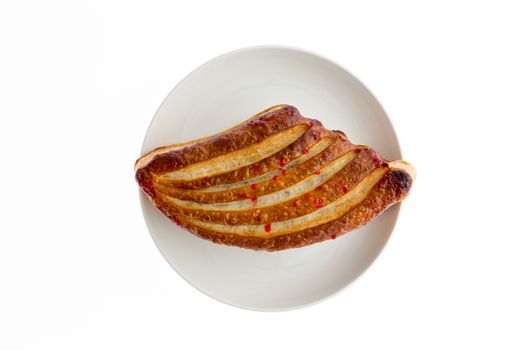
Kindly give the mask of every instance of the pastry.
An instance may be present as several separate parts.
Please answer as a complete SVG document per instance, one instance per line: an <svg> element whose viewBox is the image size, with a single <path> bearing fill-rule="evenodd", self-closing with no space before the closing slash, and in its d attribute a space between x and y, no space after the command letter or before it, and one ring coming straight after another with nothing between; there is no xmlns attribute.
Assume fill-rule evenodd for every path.
<svg viewBox="0 0 525 350"><path fill-rule="evenodd" d="M135 164L136 180L153 205L175 223L193 234L216 243L258 250L272 251L300 247L340 236L369 222L390 206L403 200L409 192L415 177L415 169L402 160L386 161L374 150L366 146L352 144L343 132L326 130L319 121L303 117L294 106L278 105L262 111L240 124L219 134L193 141L156 148L140 157Z"/></svg>

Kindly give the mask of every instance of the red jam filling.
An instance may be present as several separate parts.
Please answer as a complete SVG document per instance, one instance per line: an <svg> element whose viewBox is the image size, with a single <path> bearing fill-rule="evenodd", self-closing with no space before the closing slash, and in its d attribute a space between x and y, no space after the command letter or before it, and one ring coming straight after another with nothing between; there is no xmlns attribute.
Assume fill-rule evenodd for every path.
<svg viewBox="0 0 525 350"><path fill-rule="evenodd" d="M323 200L319 198L316 198L313 203L315 204L313 205L317 208L321 208L323 205Z"/></svg>
<svg viewBox="0 0 525 350"><path fill-rule="evenodd" d="M286 176L288 173L286 169L282 169L281 173L282 173L283 176Z"/></svg>
<svg viewBox="0 0 525 350"><path fill-rule="evenodd" d="M298 199L297 199L293 201L292 204L294 207L298 207L299 205L300 200Z"/></svg>
<svg viewBox="0 0 525 350"><path fill-rule="evenodd" d="M267 233L271 231L271 224L266 224L264 227L266 233L267 231Z"/></svg>
<svg viewBox="0 0 525 350"><path fill-rule="evenodd" d="M304 148L302 152L304 154L308 154L309 153L309 149L308 148Z"/></svg>
<svg viewBox="0 0 525 350"><path fill-rule="evenodd" d="M373 159L377 167L381 167L383 164L384 163L382 159L379 154L378 155L377 153L373 155Z"/></svg>
<svg viewBox="0 0 525 350"><path fill-rule="evenodd" d="M278 164L279 168L282 168L286 163L284 158L282 158L280 159Z"/></svg>
<svg viewBox="0 0 525 350"><path fill-rule="evenodd" d="M176 225L181 226L182 226L182 225L181 221L177 218L176 217L172 217L172 220Z"/></svg>
<svg viewBox="0 0 525 350"><path fill-rule="evenodd" d="M314 173L317 175L320 175L320 170L316 170Z"/></svg>
<svg viewBox="0 0 525 350"><path fill-rule="evenodd" d="M255 190L257 188L257 184L255 183L253 184L251 184L250 188L251 186L251 189Z"/></svg>
<svg viewBox="0 0 525 350"><path fill-rule="evenodd" d="M259 165L255 165L253 169L255 173L260 173L261 171L261 167Z"/></svg>
<svg viewBox="0 0 525 350"><path fill-rule="evenodd" d="M273 176L272 180L275 181L279 181L279 176L275 175L276 176Z"/></svg>
<svg viewBox="0 0 525 350"><path fill-rule="evenodd" d="M331 239L336 239L336 235L334 233L332 236L331 234Z"/></svg>

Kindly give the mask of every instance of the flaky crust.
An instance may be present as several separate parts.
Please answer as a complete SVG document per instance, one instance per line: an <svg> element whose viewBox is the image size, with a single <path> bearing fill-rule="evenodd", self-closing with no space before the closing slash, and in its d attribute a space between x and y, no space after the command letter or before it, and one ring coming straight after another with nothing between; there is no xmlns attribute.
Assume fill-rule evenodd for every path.
<svg viewBox="0 0 525 350"><path fill-rule="evenodd" d="M259 113L233 128L207 138L158 148L145 154L138 159L135 166L137 182L153 204L175 223L198 236L216 243L269 251L300 247L340 236L367 223L386 209L406 197L415 178L415 168L403 161L384 161L377 152L367 147L351 144L343 132L326 130L319 121L302 117L296 108L288 105L278 105Z"/></svg>

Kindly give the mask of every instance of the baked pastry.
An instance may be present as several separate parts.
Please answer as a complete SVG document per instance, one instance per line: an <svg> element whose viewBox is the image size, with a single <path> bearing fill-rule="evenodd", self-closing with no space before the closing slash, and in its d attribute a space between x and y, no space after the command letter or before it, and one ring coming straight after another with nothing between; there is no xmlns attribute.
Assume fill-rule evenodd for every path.
<svg viewBox="0 0 525 350"><path fill-rule="evenodd" d="M368 223L390 206L406 197L415 178L415 169L402 160L386 161L370 147L350 143L343 132L326 130L319 121L303 117L294 106L278 105L262 111L240 124L219 134L193 141L157 148L141 156L135 163L136 180L153 205L179 226L202 238L221 244L268 251L299 247L337 237Z"/></svg>

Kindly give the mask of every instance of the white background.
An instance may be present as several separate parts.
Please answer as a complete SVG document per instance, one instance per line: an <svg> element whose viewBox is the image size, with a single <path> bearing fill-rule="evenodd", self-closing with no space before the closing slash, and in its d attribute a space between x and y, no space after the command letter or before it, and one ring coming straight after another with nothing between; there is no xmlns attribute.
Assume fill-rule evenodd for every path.
<svg viewBox="0 0 525 350"><path fill-rule="evenodd" d="M313 348L334 349L525 349L525 231L523 227L524 191L525 45L525 3L518 1L442 1L431 3L398 1L336 2L270 1L116 2L3 1L0 6L0 147L1 153L0 284L0 349L182 349L218 347L228 349ZM142 217L132 169L147 127L160 102L181 78L205 61L232 49L261 44L282 44L306 48L327 56L347 67L375 93L395 125L405 158L418 168L418 179L409 198L404 203L396 229L380 257L356 283L330 300L308 308L284 313L263 313L237 309L212 300L189 286L168 266L152 242Z"/></svg>

